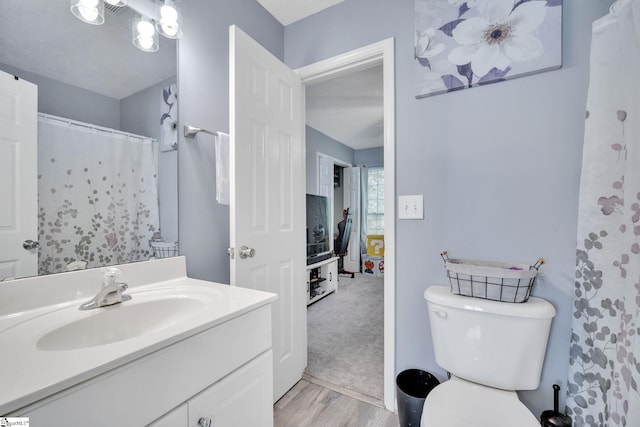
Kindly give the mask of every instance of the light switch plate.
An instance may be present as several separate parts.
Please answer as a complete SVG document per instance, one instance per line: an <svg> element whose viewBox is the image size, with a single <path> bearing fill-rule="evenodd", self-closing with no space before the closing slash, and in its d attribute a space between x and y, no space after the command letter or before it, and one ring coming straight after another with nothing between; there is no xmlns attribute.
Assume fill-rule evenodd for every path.
<svg viewBox="0 0 640 427"><path fill-rule="evenodd" d="M402 196L399 196L399 206L398 219L424 219L423 206L423 195L406 195Z"/></svg>

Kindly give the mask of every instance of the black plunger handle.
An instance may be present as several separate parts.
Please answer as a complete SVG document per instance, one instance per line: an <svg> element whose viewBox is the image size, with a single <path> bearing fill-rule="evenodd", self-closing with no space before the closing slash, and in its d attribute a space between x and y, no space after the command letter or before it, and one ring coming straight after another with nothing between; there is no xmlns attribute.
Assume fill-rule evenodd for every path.
<svg viewBox="0 0 640 427"><path fill-rule="evenodd" d="M554 392L554 412L558 413L559 405L559 393L560 387L558 384L554 384L553 386Z"/></svg>

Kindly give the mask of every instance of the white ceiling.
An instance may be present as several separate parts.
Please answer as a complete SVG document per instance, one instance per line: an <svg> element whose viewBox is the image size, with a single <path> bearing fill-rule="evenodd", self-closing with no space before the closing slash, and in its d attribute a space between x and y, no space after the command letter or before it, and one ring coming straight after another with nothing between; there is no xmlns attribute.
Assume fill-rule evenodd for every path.
<svg viewBox="0 0 640 427"><path fill-rule="evenodd" d="M256 0L266 9L281 23L285 26L309 16L345 0Z"/></svg>
<svg viewBox="0 0 640 427"><path fill-rule="evenodd" d="M306 87L306 124L311 127L356 150L383 146L383 79L382 66L380 65Z"/></svg>
<svg viewBox="0 0 640 427"><path fill-rule="evenodd" d="M176 41L160 37L160 50L154 53L143 52L134 47L131 42L133 11L129 8L123 8L120 17L105 10L105 24L97 26L84 23L71 14L69 0L13 0L0 2L0 62L34 73L117 99L121 99L159 82L177 76Z"/></svg>

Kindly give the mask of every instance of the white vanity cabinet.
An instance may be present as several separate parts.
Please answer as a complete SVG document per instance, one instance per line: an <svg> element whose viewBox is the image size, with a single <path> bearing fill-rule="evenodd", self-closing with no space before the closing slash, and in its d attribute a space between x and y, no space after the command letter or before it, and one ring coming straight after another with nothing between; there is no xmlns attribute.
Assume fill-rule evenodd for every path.
<svg viewBox="0 0 640 427"><path fill-rule="evenodd" d="M156 350L101 374L76 383L70 387L5 415L12 417L28 417L32 426L65 427L70 425L136 427L147 426L170 427L273 427L273 381L270 300L229 315L223 322L167 345L159 343ZM71 356L67 363L72 364L78 362ZM24 375L39 375L35 370Z"/></svg>

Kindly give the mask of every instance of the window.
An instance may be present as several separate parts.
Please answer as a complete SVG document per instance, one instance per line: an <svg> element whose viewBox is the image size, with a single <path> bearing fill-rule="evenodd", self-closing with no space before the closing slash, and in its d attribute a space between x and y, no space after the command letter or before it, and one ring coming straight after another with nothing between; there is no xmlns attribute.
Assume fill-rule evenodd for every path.
<svg viewBox="0 0 640 427"><path fill-rule="evenodd" d="M367 224L367 234L384 234L384 167L371 167L368 169L367 188Z"/></svg>

